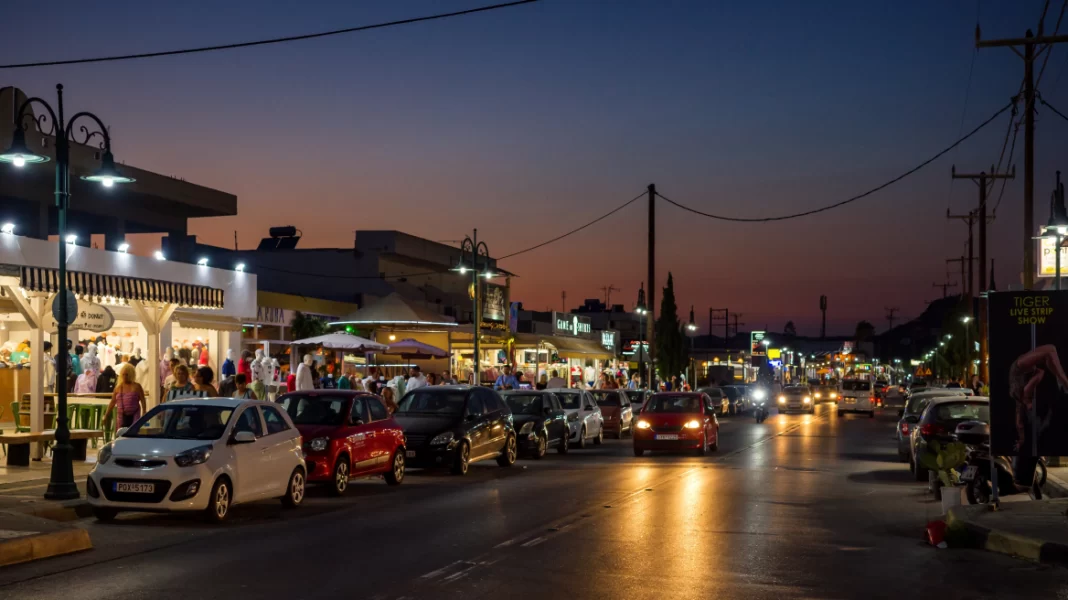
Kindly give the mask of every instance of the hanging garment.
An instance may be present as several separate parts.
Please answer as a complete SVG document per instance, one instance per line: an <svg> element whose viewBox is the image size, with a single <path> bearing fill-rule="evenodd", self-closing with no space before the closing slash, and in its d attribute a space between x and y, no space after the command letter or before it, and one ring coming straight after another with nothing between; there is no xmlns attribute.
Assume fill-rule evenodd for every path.
<svg viewBox="0 0 1068 600"><path fill-rule="evenodd" d="M88 394L95 393L96 391L98 376L95 371L88 370L84 373L79 375L75 384L74 392L80 394Z"/></svg>
<svg viewBox="0 0 1068 600"><path fill-rule="evenodd" d="M115 371L111 366L107 366L101 374L96 383L96 393L112 393L117 385L118 377Z"/></svg>
<svg viewBox="0 0 1068 600"><path fill-rule="evenodd" d="M233 360L228 358L223 363L221 367L221 373L223 377L231 377L236 374L236 368Z"/></svg>

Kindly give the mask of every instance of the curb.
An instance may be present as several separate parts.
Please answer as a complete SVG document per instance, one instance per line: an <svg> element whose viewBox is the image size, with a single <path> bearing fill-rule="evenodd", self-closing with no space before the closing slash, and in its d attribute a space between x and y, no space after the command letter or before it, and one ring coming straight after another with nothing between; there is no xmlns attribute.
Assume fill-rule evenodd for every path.
<svg viewBox="0 0 1068 600"><path fill-rule="evenodd" d="M1037 562L1064 566L1068 566L1068 544L1057 543L997 530L979 525L957 515L960 509L956 507L949 510L946 521L949 529L960 534L959 539L961 545L985 550Z"/></svg>
<svg viewBox="0 0 1068 600"><path fill-rule="evenodd" d="M1050 498L1061 498L1068 497L1068 483L1052 474L1047 472L1046 483L1043 490Z"/></svg>
<svg viewBox="0 0 1068 600"><path fill-rule="evenodd" d="M51 502L33 503L9 508L7 512L13 512L59 522L67 522L92 516L92 508L86 500L81 499L59 503Z"/></svg>
<svg viewBox="0 0 1068 600"><path fill-rule="evenodd" d="M92 549L91 539L87 531L79 528L74 528L45 534L26 536L0 542L0 567Z"/></svg>

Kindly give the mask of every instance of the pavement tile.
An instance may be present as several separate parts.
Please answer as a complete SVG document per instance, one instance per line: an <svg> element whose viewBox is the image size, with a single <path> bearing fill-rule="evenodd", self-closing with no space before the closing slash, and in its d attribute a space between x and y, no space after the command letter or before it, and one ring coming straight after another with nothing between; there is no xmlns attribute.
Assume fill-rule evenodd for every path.
<svg viewBox="0 0 1068 600"><path fill-rule="evenodd" d="M948 521L950 528L967 533L971 544L986 550L1019 557L1034 561L1068 566L1068 498L1038 501L1005 503L996 511L986 505L953 507L949 512Z"/></svg>

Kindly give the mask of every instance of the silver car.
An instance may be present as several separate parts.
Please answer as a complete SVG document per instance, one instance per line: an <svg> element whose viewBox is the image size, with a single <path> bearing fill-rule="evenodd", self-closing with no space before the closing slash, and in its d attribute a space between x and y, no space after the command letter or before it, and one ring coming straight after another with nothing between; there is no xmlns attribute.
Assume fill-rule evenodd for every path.
<svg viewBox="0 0 1068 600"><path fill-rule="evenodd" d="M571 435L570 441L573 447L582 448L587 448L591 440L596 444L602 444L604 437L604 421L601 411L592 395L588 391L572 388L559 388L546 390L557 395L566 414L570 429Z"/></svg>

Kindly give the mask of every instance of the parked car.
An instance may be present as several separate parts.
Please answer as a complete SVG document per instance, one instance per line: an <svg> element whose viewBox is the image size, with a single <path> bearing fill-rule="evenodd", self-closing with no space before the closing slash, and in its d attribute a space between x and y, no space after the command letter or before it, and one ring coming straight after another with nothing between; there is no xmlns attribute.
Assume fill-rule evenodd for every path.
<svg viewBox="0 0 1068 600"><path fill-rule="evenodd" d="M715 405L709 395L701 392L669 392L653 394L647 402L638 421L633 435L635 456L642 456L646 451L663 450L677 451L694 449L699 456L717 450L719 425L717 416L722 408Z"/></svg>
<svg viewBox="0 0 1068 600"><path fill-rule="evenodd" d="M727 396L720 387L709 387L699 389L698 392L706 394L710 399L712 405L720 416L729 414L730 408L730 402Z"/></svg>
<svg viewBox="0 0 1068 600"><path fill-rule="evenodd" d="M555 394L544 391L517 390L502 392L502 397L511 411L518 438L518 452L539 459L543 457L549 447L555 447L560 454L566 454L569 449L570 430L567 420L567 415Z"/></svg>
<svg viewBox="0 0 1068 600"><path fill-rule="evenodd" d="M622 439L624 434L632 432L633 418L632 404L623 390L589 390L601 412L605 429L617 439Z"/></svg>
<svg viewBox="0 0 1068 600"><path fill-rule="evenodd" d="M347 490L349 479L382 475L389 485L399 485L405 476L405 440L403 431L377 396L363 392L327 389L297 392L281 395L276 401L288 415L301 434L309 483L328 484L332 495L342 495Z"/></svg>
<svg viewBox="0 0 1068 600"><path fill-rule="evenodd" d="M652 393L647 390L621 390L629 400L631 404L632 414L632 420L636 420L641 411L641 409L645 402Z"/></svg>
<svg viewBox="0 0 1068 600"><path fill-rule="evenodd" d="M956 395L964 396L969 390L922 389L909 396L905 405L899 413L899 418L896 434L899 460L911 463L912 456L911 447L912 429L916 427L925 408L932 399L940 397Z"/></svg>
<svg viewBox="0 0 1068 600"><path fill-rule="evenodd" d="M299 507L305 496L306 468L301 449L301 436L287 414L274 404L254 400L197 398L170 402L154 407L127 429L119 429L116 439L99 449L96 465L86 479L88 501L99 521L110 521L121 511L203 511L210 521L221 522L227 518L233 505L278 497L286 507Z"/></svg>
<svg viewBox="0 0 1068 600"><path fill-rule="evenodd" d="M571 433L570 440L571 445L583 449L587 448L591 440L598 445L603 442L604 434L604 422L602 412L588 391L571 388L559 388L547 390L556 395L566 413Z"/></svg>
<svg viewBox="0 0 1068 600"><path fill-rule="evenodd" d="M433 386L418 388L405 394L398 404L394 417L406 435L406 461L409 467L450 467L452 474L465 475L471 463L494 458L501 467L510 467L515 463L518 451L517 437L513 425L511 411L495 390L479 386L459 385L455 386Z"/></svg>
<svg viewBox="0 0 1068 600"><path fill-rule="evenodd" d="M841 417L847 412L866 413L870 418L874 418L875 399L871 380L847 379L841 382L840 400L837 406L837 416Z"/></svg>
<svg viewBox="0 0 1068 600"><path fill-rule="evenodd" d="M815 405L808 386L804 385L785 386L777 398L778 413L786 413L792 410L806 412L812 414L815 410Z"/></svg>
<svg viewBox="0 0 1068 600"><path fill-rule="evenodd" d="M735 385L720 386L729 402L728 414L739 414L743 413L748 409L749 405L746 397L744 387Z"/></svg>
<svg viewBox="0 0 1068 600"><path fill-rule="evenodd" d="M927 451L928 444L932 441L954 441L956 428L959 423L974 420L990 423L989 402L988 397L954 395L932 398L925 407L919 421L911 433L911 453L910 468L917 481L928 481L928 470L923 467L923 456Z"/></svg>

